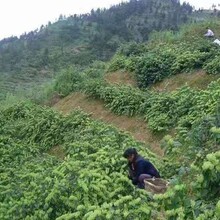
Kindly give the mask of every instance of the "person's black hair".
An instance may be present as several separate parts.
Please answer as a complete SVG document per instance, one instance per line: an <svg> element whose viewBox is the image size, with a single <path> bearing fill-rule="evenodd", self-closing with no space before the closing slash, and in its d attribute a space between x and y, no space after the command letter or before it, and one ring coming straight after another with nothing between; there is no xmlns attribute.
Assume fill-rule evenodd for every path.
<svg viewBox="0 0 220 220"><path fill-rule="evenodd" d="M137 150L134 148L129 148L125 150L123 155L126 159L127 158L131 155L133 155L131 154L137 155Z"/></svg>

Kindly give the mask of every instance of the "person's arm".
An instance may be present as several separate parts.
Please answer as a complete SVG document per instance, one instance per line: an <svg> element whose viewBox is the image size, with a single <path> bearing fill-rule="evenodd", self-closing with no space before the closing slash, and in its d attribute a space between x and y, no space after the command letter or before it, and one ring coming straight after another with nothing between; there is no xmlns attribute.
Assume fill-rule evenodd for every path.
<svg viewBox="0 0 220 220"><path fill-rule="evenodd" d="M147 174L147 169L148 171L146 161L142 160L140 160L136 165L136 178L138 179L141 174Z"/></svg>
<svg viewBox="0 0 220 220"><path fill-rule="evenodd" d="M134 185L137 185L138 183L138 179L136 175L136 170L135 172L132 168L132 164L129 164L128 162L128 178L131 180Z"/></svg>
<svg viewBox="0 0 220 220"><path fill-rule="evenodd" d="M160 177L159 173L155 167L154 167L152 163L146 160L141 160L143 161L139 161L137 165L137 169L136 174L137 174L137 178L142 174L148 174L155 177L159 178Z"/></svg>

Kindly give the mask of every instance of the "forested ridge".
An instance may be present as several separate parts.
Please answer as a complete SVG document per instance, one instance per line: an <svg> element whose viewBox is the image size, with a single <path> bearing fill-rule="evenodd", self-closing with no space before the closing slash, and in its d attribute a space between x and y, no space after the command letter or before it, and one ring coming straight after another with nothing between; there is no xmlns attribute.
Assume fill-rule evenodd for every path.
<svg viewBox="0 0 220 220"><path fill-rule="evenodd" d="M209 26L219 36L220 24L217 12L193 12L191 6L187 4L180 5L178 1L132 0L128 3L122 3L107 9L92 10L90 14L66 17L60 16L59 21L22 36L5 39L0 42L1 75L0 130L0 219L27 219L64 220L68 219L97 220L151 219L160 220L218 220L220 216L220 192L219 188L220 176L220 83L219 79L220 69L220 47L211 40L204 37L204 33ZM140 141L127 132L93 117L79 108L80 104L75 103L75 107L69 106L67 116L61 113L64 102L73 98L78 94L83 94L87 101L96 100L118 118L126 116L126 120L137 118L147 125L149 134L157 144L157 150L151 151L153 144ZM136 188L127 176L126 160L121 156L127 147L134 147L157 167L162 177L170 182L167 192L160 194L154 194L149 191ZM128 74L133 79L134 84L113 83L109 80L113 74ZM183 79L176 88L155 90L155 86L169 79L171 84L181 75ZM183 76L193 76L199 72L204 79L190 84ZM155 152L164 152L159 156Z"/></svg>
<svg viewBox="0 0 220 220"><path fill-rule="evenodd" d="M142 42L147 40L150 33L154 30L163 30L167 29L178 30L180 24L187 22L189 16L192 12L192 7L184 3L182 6L179 1L143 0L135 1L137 0L113 6L109 9L101 9L93 10L88 14L77 14L67 17L60 15L58 21L53 23L49 22L48 24L30 32L22 34L20 37L13 36L0 41L0 77L3 82L0 88L3 92L11 91L16 91L21 88L17 84L24 84L25 89L32 87L34 81L38 85L43 83L68 66L75 65L85 66L96 60L108 61L120 45L130 41Z"/></svg>

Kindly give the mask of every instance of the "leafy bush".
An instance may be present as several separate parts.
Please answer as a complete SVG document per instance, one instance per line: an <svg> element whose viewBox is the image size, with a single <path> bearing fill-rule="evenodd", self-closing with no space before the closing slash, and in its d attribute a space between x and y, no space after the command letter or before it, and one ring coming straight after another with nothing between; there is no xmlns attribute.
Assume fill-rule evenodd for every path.
<svg viewBox="0 0 220 220"><path fill-rule="evenodd" d="M180 73L184 71L184 72L188 72L191 71L196 68L201 68L203 64L207 57L207 53L203 52L195 51L194 52L188 51L184 51L184 52L178 55L177 55L176 59L171 68L173 74Z"/></svg>
<svg viewBox="0 0 220 220"><path fill-rule="evenodd" d="M93 120L87 115L79 111L75 111L70 115L65 117L49 109L31 104L19 103L21 104L7 108L0 112L0 126L1 133L0 137L1 169L1 189L0 200L1 198L0 215L0 219L12 219L16 216L17 219L65 219L69 218L78 219L115 219L135 219L140 217L150 219L152 214L152 206L150 197L142 190L136 190L126 175L126 162L121 155L126 148L131 145L139 149L145 156L149 156L150 152L139 143L135 142L129 135L119 132L115 128ZM67 158L61 160L51 155L47 150L54 146L60 147ZM151 158L155 163L155 158L151 154ZM155 215L159 214L154 212Z"/></svg>
<svg viewBox="0 0 220 220"><path fill-rule="evenodd" d="M207 154L205 159L201 165L201 171L200 178L198 178L197 185L195 185L199 188L199 192L202 188L201 196L202 195L204 199L214 199L218 197L219 199L220 195L218 184L220 180L220 174L219 176L220 169L220 165L219 167L220 161L220 151L216 151L218 152L215 152Z"/></svg>
<svg viewBox="0 0 220 220"><path fill-rule="evenodd" d="M102 78L103 74L104 75L106 67L106 63L105 63L101 61L97 61L93 63L89 66L89 67L84 70L82 74L86 75L86 78L93 79L98 78Z"/></svg>
<svg viewBox="0 0 220 220"><path fill-rule="evenodd" d="M220 72L220 64L219 59L220 61L220 55L216 56L207 63L206 64L203 68L208 74L219 74Z"/></svg>
<svg viewBox="0 0 220 220"><path fill-rule="evenodd" d="M138 62L139 57L135 56L133 56L129 57L129 58L125 60L125 70L129 71L130 72L135 72L136 68L137 60Z"/></svg>
<svg viewBox="0 0 220 220"><path fill-rule="evenodd" d="M61 71L61 72L57 77L56 75L55 81L54 90L64 97L71 93L72 92L80 89L81 87L81 85L84 79L83 74L81 74L79 70L77 68L71 67L69 68Z"/></svg>
<svg viewBox="0 0 220 220"><path fill-rule="evenodd" d="M141 88L145 88L150 85L160 81L171 74L170 68L175 59L175 53L172 49L164 48L164 50L155 49L152 53L148 53L138 58L137 60L135 72L137 77L138 84Z"/></svg>
<svg viewBox="0 0 220 220"><path fill-rule="evenodd" d="M126 68L125 61L126 61L126 57L122 55L118 55L116 54L111 60L108 67L107 71L110 72L116 71L121 69L125 69Z"/></svg>
<svg viewBox="0 0 220 220"><path fill-rule="evenodd" d="M104 101L106 106L112 111L117 114L120 115L134 116L140 113L140 106L146 99L146 94L140 92L136 89L129 86L112 86L104 82L100 81L91 81L91 82L87 84L85 92L91 96L98 98Z"/></svg>

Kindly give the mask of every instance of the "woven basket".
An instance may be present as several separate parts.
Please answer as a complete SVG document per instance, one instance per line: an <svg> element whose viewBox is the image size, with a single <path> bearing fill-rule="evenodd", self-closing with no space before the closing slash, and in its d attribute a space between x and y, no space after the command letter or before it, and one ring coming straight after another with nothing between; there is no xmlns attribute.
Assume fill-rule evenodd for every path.
<svg viewBox="0 0 220 220"><path fill-rule="evenodd" d="M169 182L163 179L159 178L148 178L144 180L145 186L145 190L150 191L150 192L158 194L158 193L162 193L166 192L167 188L168 188Z"/></svg>

